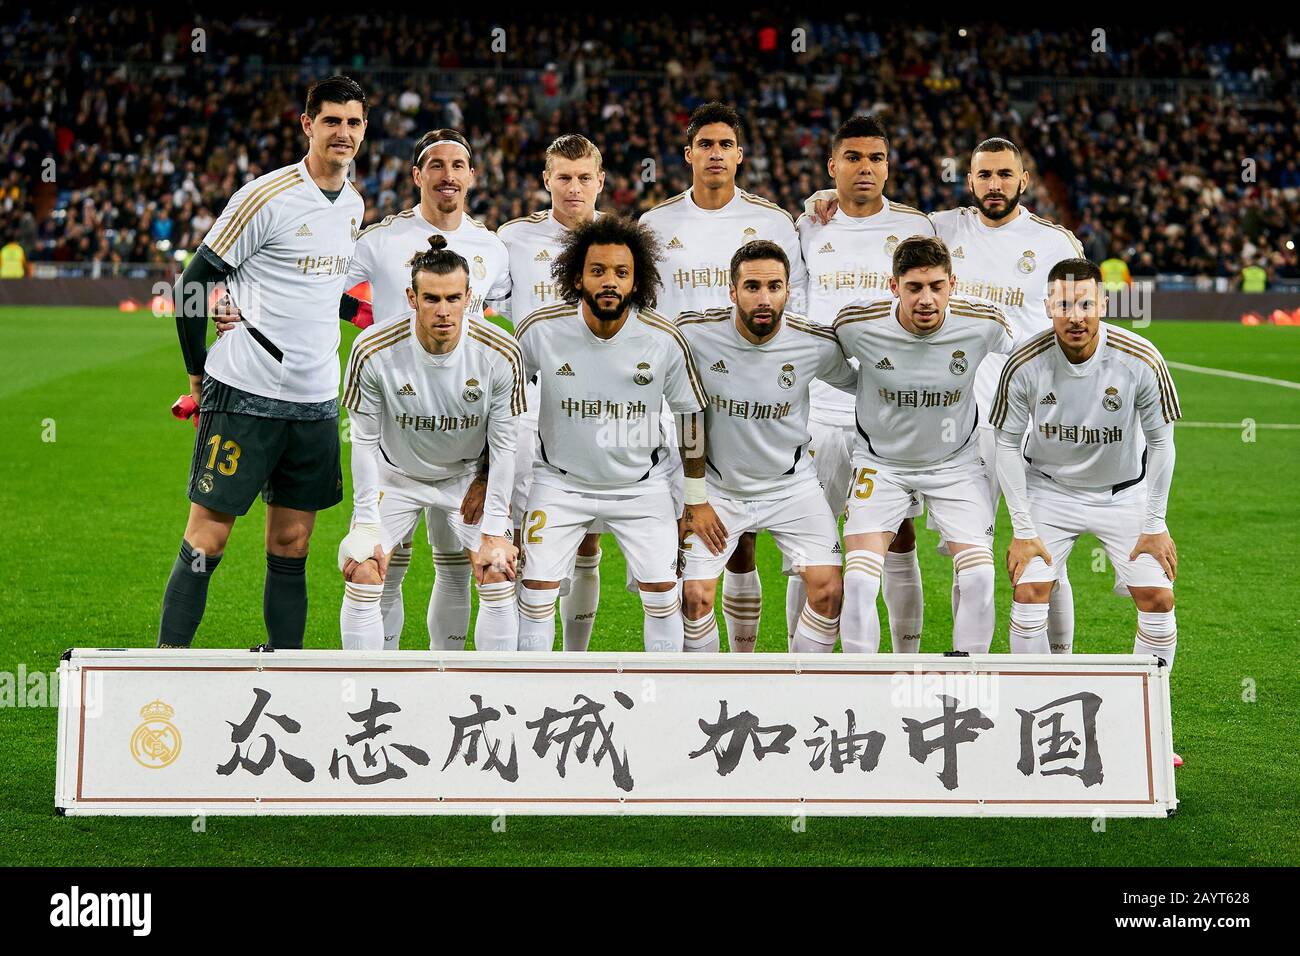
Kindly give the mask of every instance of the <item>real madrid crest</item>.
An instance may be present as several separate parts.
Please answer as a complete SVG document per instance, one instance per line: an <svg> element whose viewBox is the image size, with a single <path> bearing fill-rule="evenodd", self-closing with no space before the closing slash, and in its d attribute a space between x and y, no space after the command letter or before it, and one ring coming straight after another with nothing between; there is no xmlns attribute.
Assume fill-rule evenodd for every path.
<svg viewBox="0 0 1300 956"><path fill-rule="evenodd" d="M468 402L476 402L480 400L483 394L478 379L471 378L466 381L466 386L462 393L464 400Z"/></svg>
<svg viewBox="0 0 1300 956"><path fill-rule="evenodd" d="M743 232L742 237L742 244L752 241L758 238L757 230L752 227L746 227Z"/></svg>
<svg viewBox="0 0 1300 956"><path fill-rule="evenodd" d="M181 737L179 731L170 721L175 712L173 708L160 700L156 699L141 708L139 712L144 721L136 729L130 738L130 750L135 760L145 768L160 769L169 765L178 758L181 748Z"/></svg>
<svg viewBox="0 0 1300 956"><path fill-rule="evenodd" d="M1102 402L1103 406L1107 411L1114 412L1118 411L1122 405L1122 400L1119 396L1118 391L1115 387L1106 387Z"/></svg>
<svg viewBox="0 0 1300 956"><path fill-rule="evenodd" d="M207 494L211 492L213 487L213 478L212 473L208 472L199 477L197 484L198 488L202 493Z"/></svg>
<svg viewBox="0 0 1300 956"><path fill-rule="evenodd" d="M957 376L963 374L968 370L969 364L964 352L960 350L957 350L952 353L952 359L949 366L950 371Z"/></svg>
<svg viewBox="0 0 1300 956"><path fill-rule="evenodd" d="M475 278L480 279L486 278L487 272L486 267L482 256L475 256L473 262L473 271Z"/></svg>
<svg viewBox="0 0 1300 956"><path fill-rule="evenodd" d="M643 386L651 383L654 377L649 364L641 361L638 365L633 377L635 383Z"/></svg>
<svg viewBox="0 0 1300 956"><path fill-rule="evenodd" d="M795 372L793 364L787 363L782 366L781 372L778 378L778 383L781 388L786 389L792 388L795 383Z"/></svg>
<svg viewBox="0 0 1300 956"><path fill-rule="evenodd" d="M899 242L898 236L893 235L888 235L884 245L884 251L886 255L892 257Z"/></svg>
<svg viewBox="0 0 1300 956"><path fill-rule="evenodd" d="M1017 265L1018 270L1025 274L1032 273L1036 267L1035 253L1031 250L1026 250L1021 258L1018 260Z"/></svg>

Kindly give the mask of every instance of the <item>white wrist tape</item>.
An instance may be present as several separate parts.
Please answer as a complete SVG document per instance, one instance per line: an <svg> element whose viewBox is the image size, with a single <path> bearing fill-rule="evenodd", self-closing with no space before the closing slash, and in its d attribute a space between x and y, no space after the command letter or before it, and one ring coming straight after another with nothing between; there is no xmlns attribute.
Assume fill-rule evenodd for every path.
<svg viewBox="0 0 1300 956"><path fill-rule="evenodd" d="M686 477L684 481L684 504L689 505L703 504L708 501L706 482L705 478L696 478Z"/></svg>
<svg viewBox="0 0 1300 956"><path fill-rule="evenodd" d="M373 557L375 548L380 544L381 525L377 524L356 524L339 544L338 566L342 571L348 559L361 562Z"/></svg>

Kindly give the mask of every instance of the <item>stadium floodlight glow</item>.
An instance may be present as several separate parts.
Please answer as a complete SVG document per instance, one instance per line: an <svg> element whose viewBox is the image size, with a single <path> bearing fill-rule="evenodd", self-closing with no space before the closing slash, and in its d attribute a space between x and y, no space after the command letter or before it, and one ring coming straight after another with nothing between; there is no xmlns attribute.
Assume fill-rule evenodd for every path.
<svg viewBox="0 0 1300 956"><path fill-rule="evenodd" d="M1287 240L1285 245L1288 251L1292 251L1295 249L1295 245L1294 240Z"/></svg>
<svg viewBox="0 0 1300 956"><path fill-rule="evenodd" d="M186 250L178 248L174 251L173 256L176 261L183 261L186 255Z"/></svg>
<svg viewBox="0 0 1300 956"><path fill-rule="evenodd" d="M968 34L968 31L964 28L959 28L958 33L959 37L965 38Z"/></svg>
<svg viewBox="0 0 1300 956"><path fill-rule="evenodd" d="M157 247L159 250L164 252L168 251L171 247L170 241L166 239L158 240Z"/></svg>

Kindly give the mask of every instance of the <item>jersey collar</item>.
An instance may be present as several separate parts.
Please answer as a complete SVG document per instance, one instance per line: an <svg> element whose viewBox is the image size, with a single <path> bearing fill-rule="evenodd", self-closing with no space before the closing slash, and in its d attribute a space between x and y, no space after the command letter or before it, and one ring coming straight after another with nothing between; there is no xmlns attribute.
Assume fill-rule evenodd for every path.
<svg viewBox="0 0 1300 956"><path fill-rule="evenodd" d="M686 190L686 200L693 211L697 214L703 216L719 216L743 200L741 187L735 186L732 199L722 207L712 210L701 207L694 201L694 189L693 185Z"/></svg>
<svg viewBox="0 0 1300 956"><path fill-rule="evenodd" d="M1098 343L1093 355L1083 362L1078 364L1071 363L1066 357L1060 346L1059 340L1055 342L1058 362L1067 374L1077 377L1085 377L1091 374L1098 367L1102 353L1106 346L1108 335L1107 324L1103 321L1099 323Z"/></svg>

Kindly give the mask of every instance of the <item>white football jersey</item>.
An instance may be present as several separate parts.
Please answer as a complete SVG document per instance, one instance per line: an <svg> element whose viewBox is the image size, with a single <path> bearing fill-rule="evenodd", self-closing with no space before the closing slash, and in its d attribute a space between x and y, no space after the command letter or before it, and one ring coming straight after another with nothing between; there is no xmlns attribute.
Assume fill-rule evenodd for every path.
<svg viewBox="0 0 1300 956"><path fill-rule="evenodd" d="M992 302L1011 324L1018 342L1051 326L1046 310L1047 276L1053 266L1063 259L1084 257L1082 246L1068 229L1036 215L1022 205L1013 220L995 228L984 225L975 206L935 212L931 217L937 234L948 245L957 282L955 292L958 296Z"/></svg>
<svg viewBox="0 0 1300 956"><path fill-rule="evenodd" d="M418 205L372 224L359 232L346 288L366 280L371 283L372 309L375 324L382 324L411 309L405 292L411 283L411 259L415 254L429 250L428 238L435 233L444 236L450 249L465 258L469 266L470 300L465 312L466 317L483 317L485 304L507 298L511 292L508 254L505 245L491 230L464 213L457 230L445 231L430 224L423 216Z"/></svg>
<svg viewBox="0 0 1300 956"><path fill-rule="evenodd" d="M833 327L844 352L860 361L856 408L857 438L853 453L854 460L881 461L897 468L925 469L933 467L958 454L970 441L978 419L973 390L975 370L986 354L1011 350L1012 328L996 307L952 296L940 328L926 335L916 335L904 329L897 317L898 300L892 298L867 301L842 309Z"/></svg>
<svg viewBox="0 0 1300 956"><path fill-rule="evenodd" d="M1137 484L1146 476L1146 433L1181 418L1177 393L1164 360L1154 345L1133 333L1101 322L1097 351L1086 361L1077 365L1068 362L1051 329L1033 337L1009 356L994 399L992 424L1019 440L1027 430L1030 434L1023 452L1029 467L1063 485L1083 490L1120 489Z"/></svg>
<svg viewBox="0 0 1300 956"><path fill-rule="evenodd" d="M233 269L224 283L245 320L218 339L207 356L205 371L218 381L253 394L293 402L314 404L338 397L340 328L337 311L354 251L358 225L364 217L364 202L350 182L332 203L311 178L304 160L258 177L236 191L201 243Z"/></svg>
<svg viewBox="0 0 1300 956"><path fill-rule="evenodd" d="M556 305L532 314L516 327L528 378L537 373L540 387L538 452L533 481L571 490L634 494L668 490L669 458L659 414L665 402L678 415L702 410L706 399L686 340L671 322L653 311L632 309L616 336L604 340L593 334L582 316L580 303Z"/></svg>
<svg viewBox="0 0 1300 956"><path fill-rule="evenodd" d="M782 247L790 261L790 310L804 314L803 293L807 281L792 217L775 204L737 188L731 201L718 210L705 210L696 205L691 188L645 212L639 220L653 230L661 242L666 258L658 265L662 282L655 311L674 316L686 311L702 311L712 308L730 308L730 261L735 252L743 243L757 239L772 240Z"/></svg>
<svg viewBox="0 0 1300 956"><path fill-rule="evenodd" d="M913 236L935 236L935 230L928 216L918 210L885 198L880 212L865 217L850 217L839 207L829 222L822 226L813 216L801 215L796 224L807 274L806 307L809 321L830 328L840 310L852 301L889 297L893 252L899 242ZM822 382L812 384L813 419L826 424L853 428L855 402L853 397Z"/></svg>
<svg viewBox="0 0 1300 956"><path fill-rule="evenodd" d="M488 444L499 453L493 460L513 465L515 430L525 402L523 359L515 339L480 317L467 318L459 343L446 355L431 355L415 336L415 311L410 310L384 326L374 325L362 332L353 342L341 404L352 413L379 417L379 449L385 461L404 476L423 481L438 481L476 471L478 460ZM484 508L484 532L500 534L508 527L510 480L494 481L490 473L488 495ZM363 514L369 503L356 502L356 510Z"/></svg>
<svg viewBox="0 0 1300 956"><path fill-rule="evenodd" d="M553 209L539 211L529 216L512 220L499 227L497 234L508 250L511 285L511 297L500 310L508 317L523 319L534 312L562 301L550 271L569 230L555 218ZM536 422L537 418L537 385L529 382L528 408L524 419Z"/></svg>
<svg viewBox="0 0 1300 956"><path fill-rule="evenodd" d="M680 314L676 323L690 345L708 397L706 408L706 474L710 485L727 497L757 500L789 496L800 484L817 481L809 449L810 384L817 379L834 382L853 389L858 375L849 364L833 332L787 312L773 338L759 345L746 340L738 329L734 309Z"/></svg>

